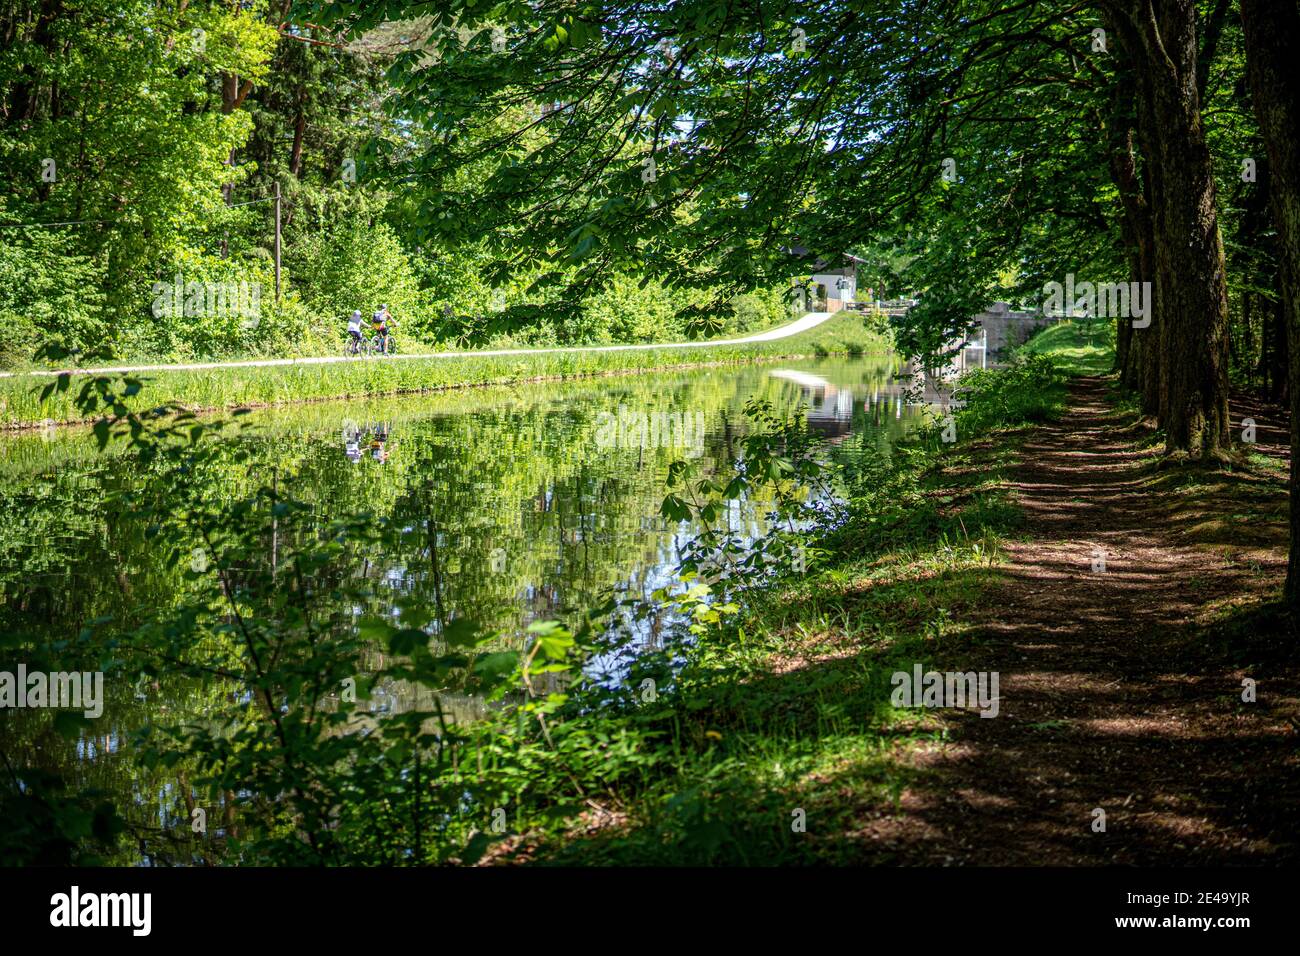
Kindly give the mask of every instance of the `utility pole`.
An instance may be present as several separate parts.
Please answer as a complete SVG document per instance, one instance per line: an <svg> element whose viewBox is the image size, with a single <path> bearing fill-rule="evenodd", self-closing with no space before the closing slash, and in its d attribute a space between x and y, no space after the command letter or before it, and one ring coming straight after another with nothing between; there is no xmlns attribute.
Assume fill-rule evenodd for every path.
<svg viewBox="0 0 1300 956"><path fill-rule="evenodd" d="M278 519L275 515L275 508L278 502L278 467L273 467L272 498L273 531L272 540L272 571L274 580L278 572Z"/></svg>
<svg viewBox="0 0 1300 956"><path fill-rule="evenodd" d="M274 244L274 265L275 299L277 306L280 302L281 290L281 186L279 180L275 181L274 206L275 231Z"/></svg>

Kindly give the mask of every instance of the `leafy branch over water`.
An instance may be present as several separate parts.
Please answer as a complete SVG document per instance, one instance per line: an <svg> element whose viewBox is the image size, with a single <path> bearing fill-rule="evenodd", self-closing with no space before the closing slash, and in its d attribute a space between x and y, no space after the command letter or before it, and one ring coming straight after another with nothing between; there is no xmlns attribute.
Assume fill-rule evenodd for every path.
<svg viewBox="0 0 1300 956"><path fill-rule="evenodd" d="M670 674L655 705L627 707L628 691L589 678L584 665L609 646L598 609L574 631L554 621L534 624L524 636L485 630L441 605L436 576L412 575L399 599L364 569L393 546L436 563L436 522L427 499L424 523L361 512L335 519L293 496L276 474L252 474L257 465L231 422L203 420L167 407L134 412L140 381L99 376L76 382L81 414L102 416L93 431L101 450L118 443L128 450L117 458L150 480L120 487L106 504L114 526L137 529L149 548L164 554L188 585L169 611L105 638L115 679L134 683L189 682L203 703L201 721L177 721L160 712L134 742L144 765L177 781L187 808L210 813L208 836L195 836L183 820L169 832L133 833L157 860L251 863L332 864L473 862L500 839L572 826L579 814L608 814L603 802L619 780L641 776L662 760L667 708L675 706ZM733 562L726 581L692 588L691 630L700 637L736 606L713 596L770 576L815 509L803 484L823 480L806 433L756 404L747 410L755 425L734 475L698 479L690 493L706 528L682 571L689 582L710 547ZM771 499L776 528L770 537L746 543L717 523L727 506L745 494ZM54 790L18 768L26 789L8 796L29 806ZM248 493L212 494L232 472L253 477ZM107 853L124 824L107 808L112 825L98 829ZM395 687L415 688L416 706L399 710L393 704ZM75 380L63 375L48 387L65 392ZM24 851L15 844L5 855L21 862ZM677 464L673 481L685 480L685 466ZM667 605L683 596L655 595Z"/></svg>

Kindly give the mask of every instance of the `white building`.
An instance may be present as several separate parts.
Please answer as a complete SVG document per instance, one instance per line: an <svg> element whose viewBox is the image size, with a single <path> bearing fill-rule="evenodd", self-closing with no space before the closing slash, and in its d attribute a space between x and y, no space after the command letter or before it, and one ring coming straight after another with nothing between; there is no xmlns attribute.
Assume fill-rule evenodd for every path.
<svg viewBox="0 0 1300 956"><path fill-rule="evenodd" d="M809 311L819 311L836 312L853 306L857 300L857 266L866 260L846 253L842 257L843 265L831 269L832 262L819 258L812 264L812 274L805 286L808 296L806 305ZM794 256L804 258L811 255L810 250L802 246L794 246L788 250Z"/></svg>

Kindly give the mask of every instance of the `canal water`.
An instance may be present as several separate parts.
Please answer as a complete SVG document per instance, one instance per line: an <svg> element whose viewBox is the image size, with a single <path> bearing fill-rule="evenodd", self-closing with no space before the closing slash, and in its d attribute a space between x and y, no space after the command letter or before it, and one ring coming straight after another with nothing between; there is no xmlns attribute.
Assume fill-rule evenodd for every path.
<svg viewBox="0 0 1300 956"><path fill-rule="evenodd" d="M261 410L241 418L242 428L223 440L231 454L194 479L211 502L237 501L262 484L310 506L321 522L366 513L433 529L415 544L374 551L328 573L368 578L379 597L372 607L347 609L357 615L395 614L405 594L431 591L445 619L469 617L510 640L537 620L573 620L611 595L638 597L674 583L683 545L693 536L690 522L669 522L660 515L669 464L685 457L709 473L727 473L748 427L743 407L750 398L767 399L778 413L801 416L824 439L830 456L880 456L925 416L914 378L892 353L857 357L710 368ZM145 493L154 477L111 446L101 454L87 429L6 438L0 444L0 634L33 637L39 643L72 642L90 621L100 637L168 615L193 585L181 560L108 511L105 502L125 489ZM49 711L0 711L0 747L8 760L62 774L72 786L99 786L142 828L168 826L185 817L174 780L136 760L134 734L151 723L211 718L230 691L165 680L107 684L104 715L74 739L54 731ZM371 706L400 709L412 703L410 687L379 688ZM763 508L756 503L739 508L733 518L755 535L763 531ZM458 699L450 709L472 715L481 703ZM267 559L273 568L285 543L272 539ZM0 671L18 663L5 651Z"/></svg>

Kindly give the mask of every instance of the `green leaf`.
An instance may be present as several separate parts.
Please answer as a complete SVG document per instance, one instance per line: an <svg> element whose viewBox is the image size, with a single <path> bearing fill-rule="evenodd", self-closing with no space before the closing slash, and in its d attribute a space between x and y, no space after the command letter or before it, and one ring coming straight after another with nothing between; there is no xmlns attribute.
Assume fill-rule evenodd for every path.
<svg viewBox="0 0 1300 956"><path fill-rule="evenodd" d="M442 631L440 636L444 642L451 646L471 647L478 643L482 632L477 622L467 618L458 618L448 623Z"/></svg>
<svg viewBox="0 0 1300 956"><path fill-rule="evenodd" d="M664 498L660 511L665 518L674 521L685 521L691 517L691 511L687 503L676 495L670 494Z"/></svg>
<svg viewBox="0 0 1300 956"><path fill-rule="evenodd" d="M409 655L418 648L427 646L429 635L421 629L415 628L403 628L390 634L388 638L388 647L390 652L399 655Z"/></svg>
<svg viewBox="0 0 1300 956"><path fill-rule="evenodd" d="M362 619L358 626L358 633L363 640L387 643L394 631L393 627L385 621L375 618Z"/></svg>
<svg viewBox="0 0 1300 956"><path fill-rule="evenodd" d="M505 651L486 654L478 658L475 662L472 669L475 675L486 680L494 680L513 673L518 666L519 656L517 652L511 651Z"/></svg>
<svg viewBox="0 0 1300 956"><path fill-rule="evenodd" d="M529 626L528 631L536 635L542 653L548 658L554 660L563 658L574 645L575 640L572 634L557 622L553 621L535 623Z"/></svg>

